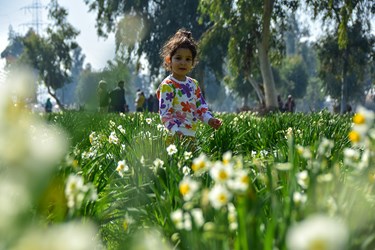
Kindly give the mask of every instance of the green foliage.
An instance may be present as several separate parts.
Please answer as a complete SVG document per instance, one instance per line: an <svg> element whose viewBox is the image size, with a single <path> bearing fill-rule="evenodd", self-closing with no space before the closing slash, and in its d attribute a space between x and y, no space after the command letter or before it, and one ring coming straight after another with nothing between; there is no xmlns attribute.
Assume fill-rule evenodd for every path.
<svg viewBox="0 0 375 250"><path fill-rule="evenodd" d="M128 1L122 0L97 2L92 0L85 0L91 11L97 11L97 24L98 34L105 36L110 32L116 32L116 46L120 51L127 51L126 56L127 59L135 59L137 62L141 56L145 56L150 66L151 75L155 78L161 73L160 71L162 62L159 52L164 42L180 28L185 28L191 30L195 38L199 39L208 26L205 18L201 18L198 22L199 16L197 10L198 0L191 1L185 0L181 1L167 0L156 1L154 0L136 0ZM117 26L116 19L121 16L120 26ZM134 22L138 28L137 30L133 30ZM176 12L176 10L183 10L183 13Z"/></svg>
<svg viewBox="0 0 375 250"><path fill-rule="evenodd" d="M271 69L271 62L280 61L280 50L282 46L279 41L283 41L277 35L286 30L286 13L290 10L294 11L298 6L298 1L279 2L271 1L225 1L218 0L214 1L201 1L199 8L203 15L209 16L214 28L208 30L205 34L203 48L211 43L207 39L217 37L208 33L226 32L230 38L226 41L221 39L220 42L227 42L221 46L227 47L228 69L230 72L229 77L234 78L225 81L231 83L233 89L246 96L241 86L236 83L244 83L248 85L248 89L251 90L251 86L255 89L260 103L265 103L267 107L271 108L276 105L276 91ZM270 24L272 20L279 25L274 29ZM255 83L255 79L260 78L261 73L261 84Z"/></svg>
<svg viewBox="0 0 375 250"><path fill-rule="evenodd" d="M272 246L285 247L285 236L293 221L297 221L316 211L325 211L322 204L327 200L327 196L316 194L323 191L323 187L313 183L318 177L334 170L343 160L342 150L350 145L347 138L350 127L350 116L333 115L327 112L304 114L271 114L265 117L260 117L250 113L234 114L216 114L225 124L217 131L202 125L199 129L195 141L183 140L168 137L164 130L159 128L159 118L157 114L145 113L137 113L124 115L71 112L53 115L51 121L68 131L73 144L69 156L76 164L64 163L61 174L77 173L83 176L86 183L94 183L98 193L98 201L84 203L82 207L73 213L73 217L81 216L93 219L100 226L100 235L108 249L120 249L134 242L137 233L145 228L158 228L162 232L160 237L180 249L200 249L204 248L225 249L263 249ZM229 210L224 209L216 210L207 204L205 193L213 187L213 178L207 173L197 175L187 174L195 159L203 153L213 162L221 161L227 152L233 153L233 161L243 165L251 182L248 192L235 196L232 202L236 209L238 225L237 233L230 230ZM299 205L292 200L293 193L301 190L295 178L296 174L304 170L309 170L310 161L298 152L302 148L316 156L310 160L320 162L319 172L312 172L310 189L306 190L310 200L305 206ZM193 222L191 230L178 229L170 214L180 209L184 213L188 213L200 203L206 225L201 227ZM184 177L189 176L201 183L202 195L186 202L180 194L179 186ZM176 146L177 152L169 155L167 148L171 142ZM335 142L328 149L321 149L323 140ZM124 171L118 168L120 161L124 161ZM289 165L293 167L290 171L281 169ZM57 217L51 214L50 218Z"/></svg>
<svg viewBox="0 0 375 250"><path fill-rule="evenodd" d="M323 1L307 0L306 3L307 5L312 7L313 11L314 17L321 17L324 25L330 26L333 20L333 25L338 28L332 30L337 30L338 34L337 38L337 43L341 51L349 46L349 39L348 30L351 26L351 24L358 22L364 24L364 28L369 32L370 30L370 26L365 24L373 17L375 13L375 9L373 7L373 2L368 0L362 0L350 1L340 0L336 1L328 0Z"/></svg>
<svg viewBox="0 0 375 250"><path fill-rule="evenodd" d="M280 72L281 78L284 80L281 82L285 82L286 86L281 87L282 91L279 92L285 96L291 94L295 98L303 98L306 93L306 88L308 84L308 76L305 64L301 56L295 56L291 57L288 57L284 59Z"/></svg>
<svg viewBox="0 0 375 250"><path fill-rule="evenodd" d="M22 36L19 35L15 33L11 27L9 29L9 34L8 41L9 39L9 44L5 49L5 50L1 52L1 58L13 57L17 57L21 55L24 49L23 40ZM8 66L10 65L5 65Z"/></svg>
<svg viewBox="0 0 375 250"><path fill-rule="evenodd" d="M323 80L324 84L325 93L332 96L334 98L341 99L341 86L345 78L348 85L348 93L345 93L350 100L359 100L363 99L364 77L368 71L368 67L373 59L369 56L373 53L373 45L375 41L374 36L366 33L361 23L357 22L353 26L349 28L348 33L347 47L343 50L341 50L337 42L338 34L328 35L317 44L318 52L318 57L320 62L319 69L319 77Z"/></svg>
<svg viewBox="0 0 375 250"><path fill-rule="evenodd" d="M54 92L57 89L62 88L66 84L70 82L70 71L72 68L73 60L72 58L74 50L76 50L78 46L75 40L76 37L79 33L74 27L67 22L67 17L68 13L66 9L60 7L56 1L52 1L49 11L49 16L53 22L47 29L47 37L41 37L32 30L30 30L23 39L24 51L21 57L21 63L27 63L37 70L40 78L48 89L49 94L53 96L57 102L57 103L63 110L63 107Z"/></svg>
<svg viewBox="0 0 375 250"><path fill-rule="evenodd" d="M80 105L84 105L86 109L91 110L97 109L98 105L97 94L97 90L98 84L100 80L104 80L107 82L109 91L116 87L118 82L121 80L125 81L124 87L126 92L130 92L133 83L130 81L131 77L128 64L121 59L117 58L114 62L108 62L108 64L102 71L98 72L93 71L89 68L87 68L81 72L78 82L77 88L75 93L79 101Z"/></svg>

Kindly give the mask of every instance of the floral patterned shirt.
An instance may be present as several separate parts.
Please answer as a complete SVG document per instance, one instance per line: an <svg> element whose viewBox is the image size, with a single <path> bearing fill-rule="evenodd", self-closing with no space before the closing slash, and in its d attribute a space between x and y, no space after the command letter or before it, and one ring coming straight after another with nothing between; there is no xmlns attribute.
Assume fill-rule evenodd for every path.
<svg viewBox="0 0 375 250"><path fill-rule="evenodd" d="M209 119L213 117L209 110L197 81L187 76L185 81L179 81L170 75L162 81L157 91L157 96L159 100L159 112L162 122L166 128L174 134L178 131L188 136L195 136L195 132L198 124L197 125L198 120L208 124Z"/></svg>

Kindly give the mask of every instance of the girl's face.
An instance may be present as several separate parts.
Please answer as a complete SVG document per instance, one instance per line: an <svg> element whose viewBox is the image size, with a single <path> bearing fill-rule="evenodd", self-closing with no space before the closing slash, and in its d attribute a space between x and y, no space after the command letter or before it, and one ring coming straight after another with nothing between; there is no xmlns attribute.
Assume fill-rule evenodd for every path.
<svg viewBox="0 0 375 250"><path fill-rule="evenodd" d="M177 49L175 54L172 56L171 61L172 76L178 80L183 81L185 80L185 76L189 73L192 68L193 64L193 58L191 50L190 50L186 48L180 48L178 49Z"/></svg>

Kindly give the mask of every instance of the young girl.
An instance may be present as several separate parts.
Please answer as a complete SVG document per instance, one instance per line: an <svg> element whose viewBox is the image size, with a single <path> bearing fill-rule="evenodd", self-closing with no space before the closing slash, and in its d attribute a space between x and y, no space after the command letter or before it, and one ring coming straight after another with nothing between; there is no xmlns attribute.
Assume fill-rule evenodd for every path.
<svg viewBox="0 0 375 250"><path fill-rule="evenodd" d="M159 100L159 111L162 122L167 129L174 135L195 137L195 133L198 120L202 121L217 130L222 124L221 120L214 118L210 112L202 94L198 82L194 79L187 76L197 62L196 58L197 54L197 45L190 32L180 28L164 45L161 52L161 55L164 61L164 67L172 73L162 81L157 91L157 96Z"/></svg>

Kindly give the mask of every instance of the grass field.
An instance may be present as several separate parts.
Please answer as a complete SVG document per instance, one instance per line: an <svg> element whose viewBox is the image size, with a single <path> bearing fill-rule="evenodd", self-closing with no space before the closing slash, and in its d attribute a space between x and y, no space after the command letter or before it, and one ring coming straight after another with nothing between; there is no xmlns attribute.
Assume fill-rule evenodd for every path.
<svg viewBox="0 0 375 250"><path fill-rule="evenodd" d="M50 115L33 114L15 105L6 107L1 114L0 168L1 172L0 191L1 204L6 204L0 208L0 249L316 249L375 249L374 185L375 181L373 113L361 108L356 115L335 115L325 112L306 114L272 114L263 117L253 113L232 114L228 113L216 114L224 123L217 132L202 124L195 140L171 138L161 125L158 115L151 113L105 114L78 112L55 113ZM65 247L57 248L61 244Z"/></svg>

